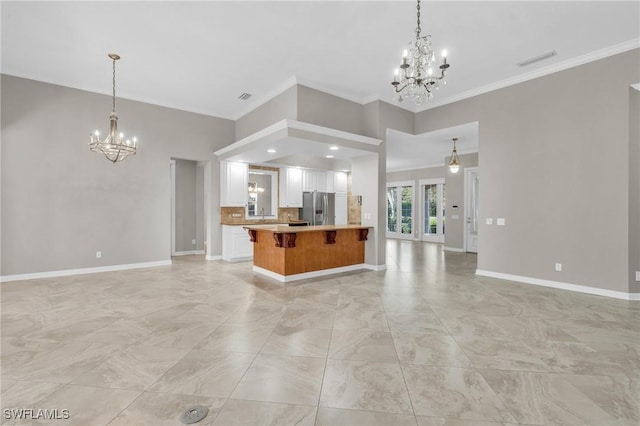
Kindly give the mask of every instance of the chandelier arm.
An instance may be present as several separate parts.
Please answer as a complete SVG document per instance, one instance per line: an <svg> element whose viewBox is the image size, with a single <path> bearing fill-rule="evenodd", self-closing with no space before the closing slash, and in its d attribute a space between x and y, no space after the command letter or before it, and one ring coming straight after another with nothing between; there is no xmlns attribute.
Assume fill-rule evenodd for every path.
<svg viewBox="0 0 640 426"><path fill-rule="evenodd" d="M420 0L417 0L417 28L416 30L417 38L420 38L421 31L420 14Z"/></svg>
<svg viewBox="0 0 640 426"><path fill-rule="evenodd" d="M400 88L399 89L396 85L395 89L395 92L398 93L402 92L407 86L407 84L405 84L405 85Z"/></svg>

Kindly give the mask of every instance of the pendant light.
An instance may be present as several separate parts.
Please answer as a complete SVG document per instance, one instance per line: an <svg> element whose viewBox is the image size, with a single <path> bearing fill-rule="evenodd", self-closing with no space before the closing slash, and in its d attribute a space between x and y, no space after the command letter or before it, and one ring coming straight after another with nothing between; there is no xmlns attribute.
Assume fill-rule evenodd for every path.
<svg viewBox="0 0 640 426"><path fill-rule="evenodd" d="M450 161L448 165L451 172L455 174L459 171L460 165L456 147L456 141L459 139L455 137L453 139L452 137L453 143L453 149Z"/></svg>

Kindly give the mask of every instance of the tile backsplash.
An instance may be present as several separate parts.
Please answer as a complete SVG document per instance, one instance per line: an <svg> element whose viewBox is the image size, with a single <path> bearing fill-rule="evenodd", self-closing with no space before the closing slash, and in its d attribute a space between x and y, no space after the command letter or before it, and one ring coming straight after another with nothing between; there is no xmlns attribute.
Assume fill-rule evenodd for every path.
<svg viewBox="0 0 640 426"><path fill-rule="evenodd" d="M232 225L237 225L261 223L286 223L292 220L298 220L298 208L278 208L278 219L265 219L263 222L261 219L255 220L247 220L245 216L245 207L221 207L221 224Z"/></svg>

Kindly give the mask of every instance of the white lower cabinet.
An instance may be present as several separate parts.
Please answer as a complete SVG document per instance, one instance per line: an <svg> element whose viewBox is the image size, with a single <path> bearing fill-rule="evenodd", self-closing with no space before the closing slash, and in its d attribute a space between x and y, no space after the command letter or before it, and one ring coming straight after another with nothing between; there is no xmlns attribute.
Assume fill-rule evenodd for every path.
<svg viewBox="0 0 640 426"><path fill-rule="evenodd" d="M247 261L253 259L253 244L250 240L248 233L242 226L234 225L222 225L222 256L223 260L231 262Z"/></svg>

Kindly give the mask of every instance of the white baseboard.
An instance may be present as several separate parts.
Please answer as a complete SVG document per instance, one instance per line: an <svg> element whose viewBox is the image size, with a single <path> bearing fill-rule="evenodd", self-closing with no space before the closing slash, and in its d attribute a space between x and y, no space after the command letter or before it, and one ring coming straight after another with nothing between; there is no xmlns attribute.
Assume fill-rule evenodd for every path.
<svg viewBox="0 0 640 426"><path fill-rule="evenodd" d="M222 260L222 256L220 255L207 255L206 258L206 260Z"/></svg>
<svg viewBox="0 0 640 426"><path fill-rule="evenodd" d="M460 252L464 253L465 251L464 249L451 247L444 246L443 249L443 250L447 251L456 252Z"/></svg>
<svg viewBox="0 0 640 426"><path fill-rule="evenodd" d="M172 256L176 256L195 255L200 255L205 254L205 251L203 250L193 250L189 251L178 251L173 253Z"/></svg>
<svg viewBox="0 0 640 426"><path fill-rule="evenodd" d="M284 283L305 279L319 277L360 270L369 269L367 266L373 266L375 265L358 264L356 265L352 265L341 267L309 272L285 276L254 265L253 267L253 271L277 280Z"/></svg>
<svg viewBox="0 0 640 426"><path fill-rule="evenodd" d="M364 264L363 267L370 270L375 271L382 271L387 269L385 264L380 265Z"/></svg>
<svg viewBox="0 0 640 426"><path fill-rule="evenodd" d="M222 260L233 263L238 262L250 261L253 259L253 255L249 256L246 256L230 257L227 258L221 257Z"/></svg>
<svg viewBox="0 0 640 426"><path fill-rule="evenodd" d="M159 261L138 263L86 268L53 271L34 273L10 275L0 277L0 282L5 282L27 280L58 277L76 275L96 273L135 269L151 267L168 266L172 264L171 260L166 260L164 261Z"/></svg>
<svg viewBox="0 0 640 426"><path fill-rule="evenodd" d="M584 293L608 297L625 300L640 301L640 293L628 293L580 285L554 281L522 276L482 270L476 270L476 275L477 275L525 283L535 285L571 291Z"/></svg>

